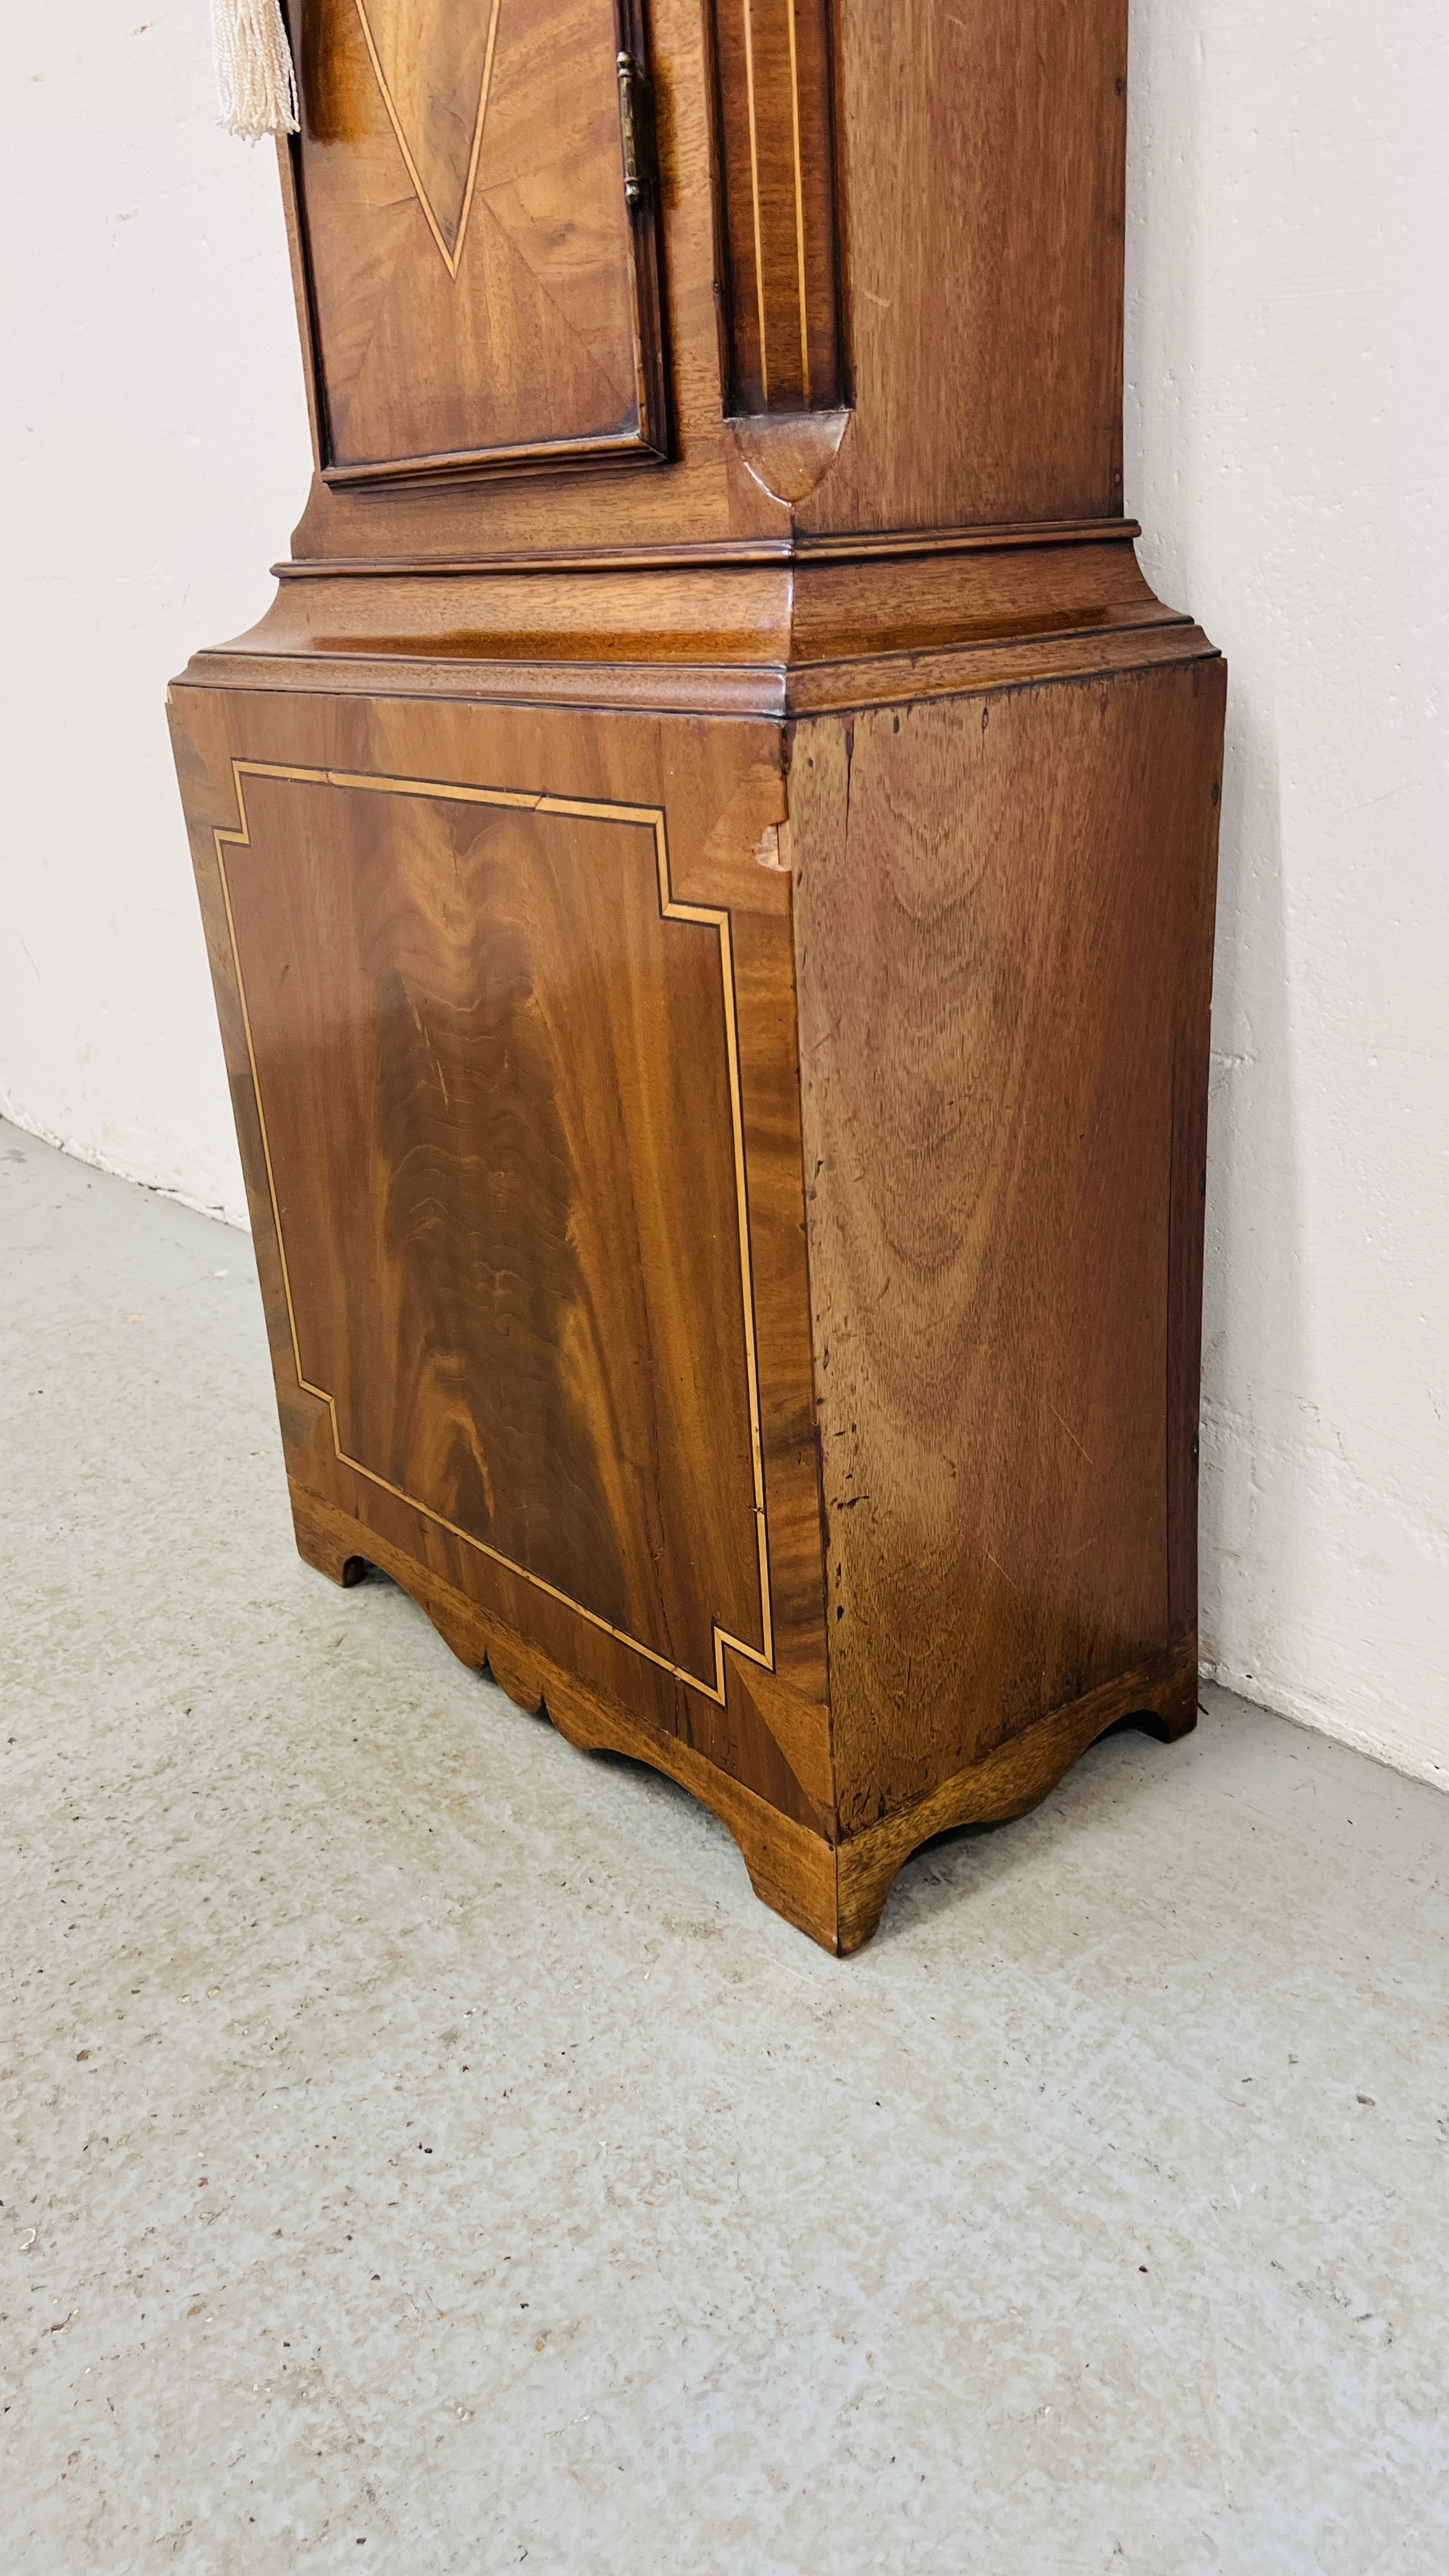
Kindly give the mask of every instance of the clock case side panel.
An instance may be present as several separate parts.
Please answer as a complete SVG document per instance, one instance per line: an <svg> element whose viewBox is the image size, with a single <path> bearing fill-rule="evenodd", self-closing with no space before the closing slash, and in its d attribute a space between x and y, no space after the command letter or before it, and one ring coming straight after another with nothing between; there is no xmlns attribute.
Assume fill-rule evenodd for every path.
<svg viewBox="0 0 1449 2576"><path fill-rule="evenodd" d="M1009 9L976 0L939 15L925 44L914 12L878 8L871 0L833 0L842 299L850 324L850 415L834 464L798 502L797 529L803 542L852 529L880 531L1119 519L1122 512L1122 356L1128 0L1015 0Z"/></svg>
<svg viewBox="0 0 1449 2576"><path fill-rule="evenodd" d="M867 1937L899 1861L933 1831L1031 1806L1103 1726L1142 1709L1168 1734L1192 1724L1196 1697L1196 1490L1205 1115L1224 665L1215 657L801 721L794 731L790 775L811 1291L827 1540L827 1619L843 1881L858 1885L856 1937Z"/></svg>
<svg viewBox="0 0 1449 2576"><path fill-rule="evenodd" d="M596 727L575 712L376 704L364 709L394 769L456 776L459 733L476 729L474 768L486 775L574 774L659 790L677 828L673 891L685 905L727 904L732 924L774 1647L769 1668L724 1648L720 1703L484 1559L452 1533L340 1459L327 1406L299 1384L287 1289L215 835L238 828L233 762L242 753L326 755L328 706L358 703L179 684L171 692L172 729L247 1186L298 1542L303 1556L339 1581L367 1561L381 1566L418 1600L455 1652L475 1668L486 1659L514 1698L547 1711L575 1743L614 1747L672 1773L724 1818L769 1902L834 1947L833 1804L825 1678L819 1508L811 1393L788 882L754 855L783 811L778 727L608 719ZM441 714L452 739L444 749L433 730Z"/></svg>

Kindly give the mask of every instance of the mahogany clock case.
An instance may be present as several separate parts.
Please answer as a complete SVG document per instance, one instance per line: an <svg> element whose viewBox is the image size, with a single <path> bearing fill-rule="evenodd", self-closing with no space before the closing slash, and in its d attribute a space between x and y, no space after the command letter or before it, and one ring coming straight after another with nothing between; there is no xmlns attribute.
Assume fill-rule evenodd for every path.
<svg viewBox="0 0 1449 2576"><path fill-rule="evenodd" d="M300 1549L339 1581L371 1561L409 1589L453 1648L573 1739L655 1762L723 1816L763 1897L832 1950L867 1939L908 1851L950 1825L1022 1812L1117 1718L1181 1733L1196 1711L1196 1438L1207 1051L1223 665L1198 628L1151 596L1119 511L1123 7L963 4L946 62L902 11L657 0L648 23L601 0L306 0L290 13L304 115L282 165L318 451L312 495L273 607L252 634L197 656L172 693L173 727L248 1185Z"/></svg>

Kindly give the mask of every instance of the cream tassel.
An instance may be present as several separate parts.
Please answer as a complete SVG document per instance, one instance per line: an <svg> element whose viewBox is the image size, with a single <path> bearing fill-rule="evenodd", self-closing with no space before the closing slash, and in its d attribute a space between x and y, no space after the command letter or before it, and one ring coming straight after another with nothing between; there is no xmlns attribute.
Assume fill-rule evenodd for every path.
<svg viewBox="0 0 1449 2576"><path fill-rule="evenodd" d="M298 131L297 96L292 59L277 0L212 0L213 48L222 126L238 136L254 140L268 134L290 134Z"/></svg>

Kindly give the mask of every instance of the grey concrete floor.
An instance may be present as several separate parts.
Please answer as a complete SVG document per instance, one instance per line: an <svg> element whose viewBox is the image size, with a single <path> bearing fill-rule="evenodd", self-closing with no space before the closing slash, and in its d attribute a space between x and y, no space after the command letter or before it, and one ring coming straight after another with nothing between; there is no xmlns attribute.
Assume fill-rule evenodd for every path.
<svg viewBox="0 0 1449 2576"><path fill-rule="evenodd" d="M344 1596L294 1558L249 1244L240 1236L0 1130L3 1365L3 2064L0 2068L0 2566L7 2576L357 2569L551 2576L951 2576L1416 2574L1449 2566L1445 2186L1449 2168L1449 1799L1223 1695L1182 1747L1110 1737L1030 1820L935 1846L903 1872L873 1947L833 1963L756 1904L723 1828L654 1774L575 1752L456 1664L403 1594L377 1578Z"/></svg>

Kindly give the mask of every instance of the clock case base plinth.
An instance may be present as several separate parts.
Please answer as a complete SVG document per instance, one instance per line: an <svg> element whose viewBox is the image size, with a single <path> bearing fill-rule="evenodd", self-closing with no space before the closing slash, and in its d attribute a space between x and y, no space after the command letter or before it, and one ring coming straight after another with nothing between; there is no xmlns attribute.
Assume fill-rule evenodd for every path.
<svg viewBox="0 0 1449 2576"><path fill-rule="evenodd" d="M578 1744L653 1762L722 1817L763 1900L835 1953L868 1940L902 1861L939 1832L1027 1812L1106 1728L1130 1718L1169 1740L1195 1723L1197 1401L1206 1083L1223 664L1197 628L1151 597L1123 527L969 533L952 552L416 577L304 571L253 634L196 660L172 692L173 723L264 1284L299 1549L336 1581L370 1562L408 1590L455 1653Z"/></svg>
<svg viewBox="0 0 1449 2576"><path fill-rule="evenodd" d="M1169 1744L1196 1726L1198 1681L1196 1645L1183 1657L1122 1675L1032 1725L910 1807L841 1842L831 1842L785 1815L679 1739L666 1738L541 1656L535 1648L415 1562L380 1543L375 1533L299 1487L291 1488L299 1553L339 1585L357 1582L374 1563L414 1599L461 1662L473 1672L486 1668L521 1710L547 1718L577 1750L615 1752L663 1771L713 1812L733 1836L759 1899L834 1955L847 1955L871 1940L900 1867L922 1846L951 1830L1019 1818L1038 1806L1092 1744L1113 1726L1127 1723Z"/></svg>

